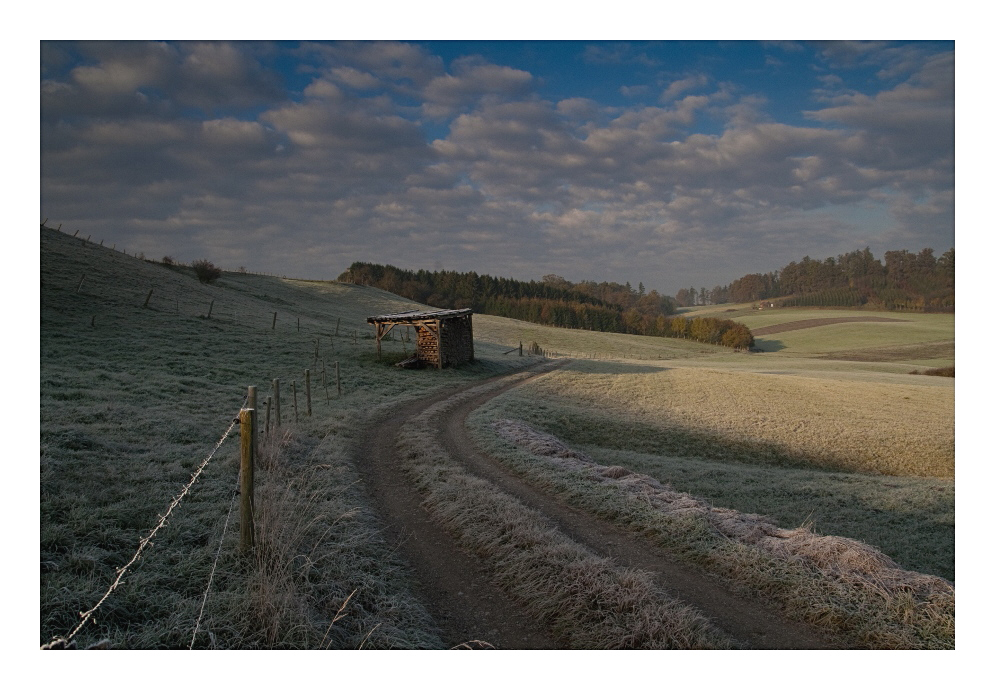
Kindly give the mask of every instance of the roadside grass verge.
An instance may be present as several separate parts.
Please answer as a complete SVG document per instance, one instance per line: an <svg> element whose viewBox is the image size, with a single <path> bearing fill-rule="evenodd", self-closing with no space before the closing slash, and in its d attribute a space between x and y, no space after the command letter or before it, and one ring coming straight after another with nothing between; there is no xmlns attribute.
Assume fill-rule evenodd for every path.
<svg viewBox="0 0 995 690"><path fill-rule="evenodd" d="M804 526L785 531L763 516L720 508L619 465L602 465L566 446L557 439L513 420L490 421L486 444L514 472L578 509L593 513L647 539L683 559L721 577L743 593L778 603L787 615L825 629L829 633L848 639L854 648L952 648L954 643L954 593L952 585L939 578L903 570L876 549L851 539L817 535ZM475 436L486 439L487 433L477 426Z"/></svg>
<svg viewBox="0 0 995 690"><path fill-rule="evenodd" d="M442 647L431 619L422 606L405 593L410 586L400 562L384 555L387 548L374 521L361 508L363 497L352 469L335 456L338 443L334 433L322 440L297 426L270 435L261 445L258 467L263 480L256 488L256 541L243 604L243 626L236 638L242 647L316 649L429 649ZM230 612L221 619L233 618Z"/></svg>
<svg viewBox="0 0 995 690"><path fill-rule="evenodd" d="M573 446L580 452L605 465L620 465L631 471L647 475L718 506L768 516L779 525L807 525L814 533L844 536L875 546L906 569L954 580L954 485L952 480L908 477L888 477L792 468L756 466L683 457L661 456L594 446Z"/></svg>
<svg viewBox="0 0 995 690"><path fill-rule="evenodd" d="M479 556L498 584L555 636L574 649L614 649L637 648L681 649L729 648L731 643L695 610L671 598L656 586L650 573L621 568L570 540L544 517L486 481L468 474L448 456L433 436L434 420L445 410L460 404L471 392L437 404L405 425L399 450L432 518L452 533L462 547Z"/></svg>

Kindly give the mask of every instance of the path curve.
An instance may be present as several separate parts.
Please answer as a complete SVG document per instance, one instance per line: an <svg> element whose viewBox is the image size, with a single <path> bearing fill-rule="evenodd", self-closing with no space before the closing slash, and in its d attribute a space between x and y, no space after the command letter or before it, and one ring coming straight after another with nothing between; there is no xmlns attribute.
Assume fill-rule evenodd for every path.
<svg viewBox="0 0 995 690"><path fill-rule="evenodd" d="M419 584L416 590L442 629L442 639L451 646L472 640L485 640L498 648L531 649L558 649L557 642L536 626L509 597L493 586L474 556L461 551L449 534L432 522L397 459L397 434L403 424L432 405L454 395L486 384L476 383L425 398L373 426L365 438L369 454L359 467L379 513L386 520L388 534L417 573ZM506 470L500 463L480 451L468 438L465 426L469 413L489 400L547 371L537 371L528 379L518 379L497 388L490 387L442 414L438 431L443 448L453 458L463 463L468 471L489 481L552 520L567 536L601 556L610 557L620 565L652 572L664 589L694 607L744 647L758 649L825 649L839 646L807 625L785 619L779 612L757 600L735 594L713 577L680 562L639 536L625 532L598 518L569 507Z"/></svg>
<svg viewBox="0 0 995 690"><path fill-rule="evenodd" d="M490 580L476 557L460 549L449 533L431 521L411 480L401 467L397 449L398 434L404 424L436 403L482 384L476 382L459 388L449 389L394 410L387 416L377 420L364 436L361 447L363 454L357 465L376 511L385 523L385 535L415 571L416 579L414 590L440 628L437 632L448 647L479 647L479 640L498 649L559 649L560 645L536 626L533 620Z"/></svg>

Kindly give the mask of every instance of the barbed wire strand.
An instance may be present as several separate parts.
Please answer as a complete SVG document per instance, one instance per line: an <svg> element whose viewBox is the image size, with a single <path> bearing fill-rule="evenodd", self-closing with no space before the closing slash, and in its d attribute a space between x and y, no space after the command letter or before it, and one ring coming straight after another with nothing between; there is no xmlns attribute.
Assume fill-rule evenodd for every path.
<svg viewBox="0 0 995 690"><path fill-rule="evenodd" d="M233 490L229 507L215 557L204 594L199 614L193 632L190 645L188 649L192 650L206 606L206 602L212 585L215 574L230 520L238 493L238 490ZM240 482L241 472L240 470L238 482Z"/></svg>
<svg viewBox="0 0 995 690"><path fill-rule="evenodd" d="M91 618L96 611L120 584L126 572L140 557L146 547L154 544L150 541L160 529L165 526L168 518L172 512L179 504L199 477L210 461L238 423L240 418L235 417L228 428L206 458L193 473L190 480L173 500L156 525L147 536L140 540L138 549L130 560L123 566L117 569L117 576L102 597L89 611L79 613L82 618L79 624L64 638L57 638L42 648L51 648L58 643L66 646Z"/></svg>

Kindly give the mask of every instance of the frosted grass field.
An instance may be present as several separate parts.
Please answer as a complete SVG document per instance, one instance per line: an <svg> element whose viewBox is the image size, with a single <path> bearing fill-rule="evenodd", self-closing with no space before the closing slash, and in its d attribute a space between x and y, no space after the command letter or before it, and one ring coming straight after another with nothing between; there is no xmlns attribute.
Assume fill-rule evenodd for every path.
<svg viewBox="0 0 995 690"><path fill-rule="evenodd" d="M882 339L876 323L822 337L841 325L777 334L785 346L777 352L745 354L691 341L559 329L475 314L476 365L450 371L404 371L388 365L413 350L396 328L379 363L367 316L421 306L369 287L228 272L214 285L200 285L189 268L150 263L51 231L41 231L40 470L41 641L67 633L104 592L115 574L237 413L248 385L257 385L262 403L274 378L281 378L285 435L272 439L289 474L272 471L270 491L278 495L296 475L315 531L302 537L322 544L306 562L285 581L293 600L259 620L260 580L238 560L229 534L196 647L374 648L439 646L429 620L412 593L407 573L383 541L354 466L363 456L356 444L374 417L391 406L519 367L533 359L517 357L518 342L580 358L559 373L500 397L475 416L475 435L488 415L518 416L568 441L607 464L626 465L721 505L770 515L789 526L805 523L820 531L868 540L907 567L953 579L953 380L907 374L919 361L901 358L952 338L952 320L916 319ZM189 643L237 473L236 442L228 441L137 568L77 639L81 647L105 638L118 648L185 647ZM304 417L303 369L311 368L314 416ZM866 360L823 359L826 342ZM328 628L340 607L353 592L350 615ZM343 396L337 399L332 373L335 360L341 365ZM296 379L301 422L293 426L292 388ZM324 360L329 400L319 377Z"/></svg>
<svg viewBox="0 0 995 690"><path fill-rule="evenodd" d="M236 555L237 538L229 531L196 646L224 648L332 646L340 648L436 647L430 622L411 592L402 566L381 538L352 463L361 453L355 442L380 410L467 380L481 379L523 364L521 358L503 358L494 346L478 343L479 364L457 370L407 372L377 361L368 316L410 307L407 301L373 288L227 272L215 285L200 285L190 269L150 263L52 231L41 231L40 404L40 476L41 644L68 633L101 596L165 509L237 415L249 385L257 385L260 405L266 398L273 378L280 378L282 403L281 462L297 467L318 467L296 491L322 499L285 507L289 517L314 521L304 541L329 532L305 562L321 563L320 571L299 567L291 579L291 599L262 591L263 583ZM188 647L238 472L237 429L134 569L74 640L84 647L106 637L114 648ZM384 342L385 359L399 358L413 347L397 338ZM311 368L313 417L305 417L304 368ZM329 391L328 402L314 355L316 337ZM329 628L329 623L353 589L347 616ZM333 362L340 362L343 396L337 399L333 376ZM294 425L292 382L297 382L300 424ZM269 597L284 607L258 606ZM260 471L256 482L266 484L268 472ZM268 488L280 496L286 485Z"/></svg>
<svg viewBox="0 0 995 690"><path fill-rule="evenodd" d="M882 364L817 360L764 354L655 362L575 361L563 369L494 400L470 417L476 437L488 444L487 424L499 418L520 419L556 436L607 465L618 465L647 474L717 505L773 516L786 528L810 524L820 533L849 536L877 546L905 567L954 579L954 380L881 371Z"/></svg>

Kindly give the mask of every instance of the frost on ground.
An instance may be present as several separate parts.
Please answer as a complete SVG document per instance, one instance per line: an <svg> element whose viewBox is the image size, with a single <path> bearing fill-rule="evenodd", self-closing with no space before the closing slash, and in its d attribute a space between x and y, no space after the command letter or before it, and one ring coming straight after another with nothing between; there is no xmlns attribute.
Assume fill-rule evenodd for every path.
<svg viewBox="0 0 995 690"><path fill-rule="evenodd" d="M562 469L578 473L593 482L602 483L611 482L631 496L647 502L664 514L675 517L696 515L705 517L714 530L725 537L759 549L775 557L804 564L839 580L859 581L891 592L902 590L924 595L952 592L952 584L941 578L905 570L875 547L850 538L817 535L805 527L783 529L762 515L742 513L731 509L714 507L702 499L680 492L647 475L635 473L623 467L600 465L584 454L570 448L553 435L539 431L520 421L505 419L491 425L501 437L535 456L546 458Z"/></svg>

